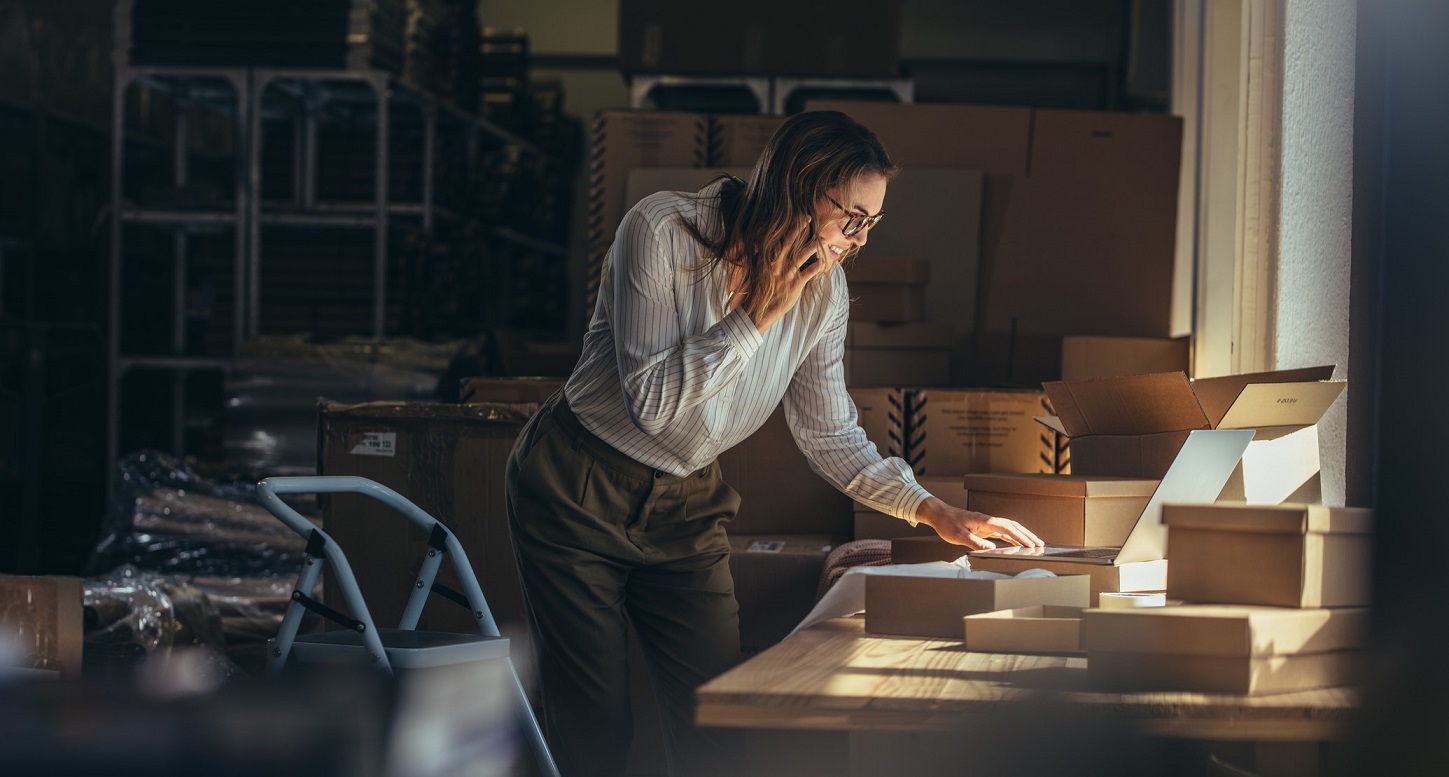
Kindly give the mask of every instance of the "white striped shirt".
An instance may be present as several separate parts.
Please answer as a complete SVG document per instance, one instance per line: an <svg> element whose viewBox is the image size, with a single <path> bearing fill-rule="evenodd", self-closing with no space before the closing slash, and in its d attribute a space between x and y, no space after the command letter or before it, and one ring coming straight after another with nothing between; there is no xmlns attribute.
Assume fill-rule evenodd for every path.
<svg viewBox="0 0 1449 777"><path fill-rule="evenodd" d="M715 229L718 183L699 193L660 192L643 199L625 215L602 267L598 299L579 363L564 387L569 406L585 428L624 454L648 466L678 475L694 472L755 432L782 401L795 440L815 472L856 501L914 524L917 508L928 496L902 458L883 458L858 425L856 407L845 387L843 361L849 302L844 270L838 265L808 286L799 304L761 335L743 307L728 311L726 276L722 263L707 271L708 253L680 224L680 216L708 232Z"/></svg>

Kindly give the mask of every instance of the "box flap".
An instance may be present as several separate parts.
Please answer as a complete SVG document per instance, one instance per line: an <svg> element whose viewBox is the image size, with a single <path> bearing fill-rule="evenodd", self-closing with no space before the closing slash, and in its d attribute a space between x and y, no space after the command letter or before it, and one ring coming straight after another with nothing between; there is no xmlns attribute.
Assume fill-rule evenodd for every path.
<svg viewBox="0 0 1449 777"><path fill-rule="evenodd" d="M1301 534L1309 532L1355 534L1371 533L1373 510L1365 508L1332 507L1316 504L1292 504L1258 505L1218 503L1214 504L1177 504L1163 505L1163 521L1171 528L1284 534Z"/></svg>
<svg viewBox="0 0 1449 777"><path fill-rule="evenodd" d="M1302 383L1259 383L1246 385L1226 413L1215 424L1215 428L1231 429L1238 428L1260 428L1274 426L1309 426L1317 423L1346 388L1346 380Z"/></svg>
<svg viewBox="0 0 1449 777"><path fill-rule="evenodd" d="M1245 387L1253 384L1276 383L1299 383L1325 381L1332 378L1334 367L1327 365L1318 367L1232 375L1198 379L1192 382L1192 389L1214 429L1228 412Z"/></svg>
<svg viewBox="0 0 1449 777"><path fill-rule="evenodd" d="M1059 434L1066 435L1066 431L1059 417L1055 416L1040 416L1034 418L1037 422Z"/></svg>
<svg viewBox="0 0 1449 777"><path fill-rule="evenodd" d="M1000 493L1043 496L1072 497L1150 497L1160 482L1156 480L1101 476L1064 475L1035 473L1021 474L1004 474L969 474L964 477L965 488L971 493Z"/></svg>
<svg viewBox="0 0 1449 777"><path fill-rule="evenodd" d="M1057 381L1042 383L1066 433L1072 437L1100 434L1134 435L1211 428L1184 373L1174 372L1076 381Z"/></svg>
<svg viewBox="0 0 1449 777"><path fill-rule="evenodd" d="M878 283L901 284L924 284L929 282L931 277L930 263L926 260L875 256L869 257L861 255L843 264L849 284L873 284Z"/></svg>
<svg viewBox="0 0 1449 777"><path fill-rule="evenodd" d="M849 323L845 343L847 347L866 348L923 349L936 349L950 347L952 339L951 327L947 324L931 322L887 323L853 321Z"/></svg>

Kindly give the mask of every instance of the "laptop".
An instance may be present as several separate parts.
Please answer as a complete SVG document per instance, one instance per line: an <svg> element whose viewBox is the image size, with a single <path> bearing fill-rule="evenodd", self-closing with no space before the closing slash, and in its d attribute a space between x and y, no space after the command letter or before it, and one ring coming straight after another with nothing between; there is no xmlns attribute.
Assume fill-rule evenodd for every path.
<svg viewBox="0 0 1449 777"><path fill-rule="evenodd" d="M1117 565L1165 558L1167 532L1162 520L1162 506L1166 503L1211 503L1217 499L1256 432L1251 429L1237 430L1195 430L1190 433L1171 466L1158 485L1121 547L1094 547L1050 545L1040 548L1011 546L969 552L969 557L1038 558L1101 565Z"/></svg>

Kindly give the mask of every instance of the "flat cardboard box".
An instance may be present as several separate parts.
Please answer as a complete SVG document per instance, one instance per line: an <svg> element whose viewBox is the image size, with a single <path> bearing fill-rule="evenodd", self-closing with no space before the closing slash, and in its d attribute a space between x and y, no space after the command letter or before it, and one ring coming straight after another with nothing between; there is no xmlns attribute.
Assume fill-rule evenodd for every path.
<svg viewBox="0 0 1449 777"><path fill-rule="evenodd" d="M1093 687L1104 691L1123 692L1167 691L1234 694L1251 696L1347 686L1358 682L1367 659L1367 651L1339 651L1328 653L1258 657L1232 656L1194 656L1130 653L1088 653L1088 678Z"/></svg>
<svg viewBox="0 0 1449 777"><path fill-rule="evenodd" d="M739 607L741 646L746 655L757 653L777 643L808 615L815 603L827 556L843 538L826 535L745 535L730 533L731 554L729 563Z"/></svg>
<svg viewBox="0 0 1449 777"><path fill-rule="evenodd" d="M922 523L912 527L903 520L879 512L859 503L854 503L855 539L891 539L897 537L938 537L932 527ZM917 478L918 483L931 494L954 506L965 507L969 497L960 477L942 477L922 476Z"/></svg>
<svg viewBox="0 0 1449 777"><path fill-rule="evenodd" d="M923 321L925 317L926 285L931 281L931 265L924 260L860 255L854 258L845 267L851 302L850 319L859 322L907 323Z"/></svg>
<svg viewBox="0 0 1449 777"><path fill-rule="evenodd" d="M1122 546L1160 481L1106 476L1038 474L974 474L965 476L964 483L969 494L967 506L970 510L1013 519L1022 523L1046 543L1091 546Z"/></svg>
<svg viewBox="0 0 1449 777"><path fill-rule="evenodd" d="M1236 605L1185 604L1173 606L1129 609L1091 609L1084 613L1086 624L1086 646L1089 652L1247 657L1281 656L1368 648L1370 612L1367 608L1319 608L1313 609Z"/></svg>
<svg viewBox="0 0 1449 777"><path fill-rule="evenodd" d="M935 386L948 384L950 380L951 336L950 328L944 325L924 322L889 324L854 320L848 325L844 363L847 386Z"/></svg>
<svg viewBox="0 0 1449 777"><path fill-rule="evenodd" d="M908 170L921 166L978 168L985 174L980 271L973 330L978 343L968 382L980 385L1032 385L1059 377L1061 337L1068 335L1157 337L1172 336L1171 296L1175 247L1182 122L1177 117L970 105L880 103L812 100L806 108L843 110L873 130L896 160Z"/></svg>
<svg viewBox="0 0 1449 777"><path fill-rule="evenodd" d="M391 488L452 529L467 553L492 612L500 625L525 623L525 610L510 538L504 496L504 471L516 436L537 405L382 402L347 405L323 399L319 403L319 475L359 475ZM427 548L427 536L394 510L366 496L340 493L323 499L323 527L344 550L375 623L395 626L412 589L412 579ZM417 627L424 630L467 633L476 632L476 623L465 609L434 597L422 614ZM345 610L336 586L324 586L324 600L329 606ZM437 580L458 590L450 565L444 563Z"/></svg>
<svg viewBox="0 0 1449 777"><path fill-rule="evenodd" d="M962 617L972 614L1041 604L1086 607L1090 604L1089 581L1085 575L1015 579L975 579L881 575L870 575L865 578L865 630L870 633L960 639L962 632Z"/></svg>
<svg viewBox="0 0 1449 777"><path fill-rule="evenodd" d="M723 479L741 495L741 505L735 519L725 527L733 534L761 535L765 534L849 536L853 525L852 500L814 472L793 438L781 406L753 435L734 447L721 453L718 459Z"/></svg>
<svg viewBox="0 0 1449 777"><path fill-rule="evenodd" d="M965 616L963 622L965 648L975 652L1071 654L1084 654L1082 608L1046 605L1024 607Z"/></svg>
<svg viewBox="0 0 1449 777"><path fill-rule="evenodd" d="M1307 609L1247 606L1183 605L1154 608L1111 610L1094 609L1084 612L1089 674L1096 686L1118 690L1172 690L1250 694L1299 690L1343 685L1352 682L1369 638L1369 610L1365 608Z"/></svg>
<svg viewBox="0 0 1449 777"><path fill-rule="evenodd" d="M44 673L54 673L65 680L79 680L82 674L84 630L83 581L78 577L0 575L0 641L16 652L8 657L12 667Z"/></svg>
<svg viewBox="0 0 1449 777"><path fill-rule="evenodd" d="M1166 560L1134 562L1111 566L1055 561L1043 558L972 557L970 561L972 570L1001 572L1013 575L1028 569L1043 569L1058 575L1087 575L1090 579L1090 591L1093 601L1103 592L1148 592L1161 591L1166 588L1168 564ZM917 563L954 560L968 552L964 547L949 544L937 537L906 537L892 539L892 563Z"/></svg>
<svg viewBox="0 0 1449 777"><path fill-rule="evenodd" d="M1062 339L1061 379L1067 381L1169 372L1189 372L1189 339L1185 337L1165 338L1103 337L1093 336L1067 336Z"/></svg>
<svg viewBox="0 0 1449 777"><path fill-rule="evenodd" d="M1168 528L1169 549L1173 560L1166 587L1170 596L1187 601L1308 608L1368 606L1371 602L1372 510L1311 504L1254 505L1221 503L1210 505L1164 505L1163 519Z"/></svg>
<svg viewBox="0 0 1449 777"><path fill-rule="evenodd" d="M600 267L614 240L618 226L626 210L625 197L629 172L638 168L707 167L708 117L700 113L616 110L598 112L591 126L588 218L586 225L586 303L591 312L597 293Z"/></svg>
<svg viewBox="0 0 1449 777"><path fill-rule="evenodd" d="M1171 464L1188 431L1195 429L1257 429L1255 438L1219 499L1264 504L1293 500L1316 501L1321 491L1316 423L1342 393L1347 383L1331 380L1332 366L1238 375L1188 381L1184 373L1166 373L1077 381L1055 381L1043 385L1058 416L1038 420L1071 438L1072 472L1079 474L1160 478Z"/></svg>

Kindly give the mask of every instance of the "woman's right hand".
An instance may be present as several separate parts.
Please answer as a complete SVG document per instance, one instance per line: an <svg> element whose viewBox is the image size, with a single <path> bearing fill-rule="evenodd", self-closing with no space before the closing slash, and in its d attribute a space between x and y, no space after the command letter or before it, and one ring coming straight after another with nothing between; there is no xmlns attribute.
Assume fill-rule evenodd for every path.
<svg viewBox="0 0 1449 777"><path fill-rule="evenodd" d="M817 253L820 249L819 243L810 243L803 252L792 257L782 255L770 265L774 276L776 293L773 299L757 303L755 299L747 299L743 304L759 332L763 334L798 303L804 289L813 278L830 268L830 262L819 260ZM800 230L809 230L810 224L808 219Z"/></svg>

